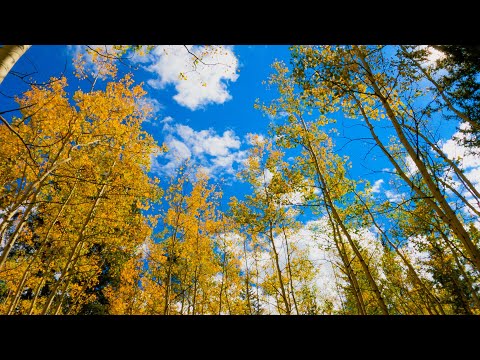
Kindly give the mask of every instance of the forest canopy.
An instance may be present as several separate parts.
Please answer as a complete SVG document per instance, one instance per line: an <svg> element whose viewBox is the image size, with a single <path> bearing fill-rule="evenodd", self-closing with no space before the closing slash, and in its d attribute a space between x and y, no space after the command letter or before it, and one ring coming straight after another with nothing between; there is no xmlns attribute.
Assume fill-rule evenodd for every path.
<svg viewBox="0 0 480 360"><path fill-rule="evenodd" d="M477 46L437 45L337 45L266 46L146 45L83 46L6 45L0 46L0 315L54 315L251 315L270 314L293 315L423 315L480 314L480 120L478 112L480 95L480 54Z"/></svg>

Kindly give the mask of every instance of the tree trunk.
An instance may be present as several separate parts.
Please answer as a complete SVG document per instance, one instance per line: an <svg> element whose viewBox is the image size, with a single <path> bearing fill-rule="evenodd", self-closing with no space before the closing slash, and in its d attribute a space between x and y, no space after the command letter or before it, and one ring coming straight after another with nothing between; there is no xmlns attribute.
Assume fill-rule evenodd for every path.
<svg viewBox="0 0 480 360"><path fill-rule="evenodd" d="M28 213L34 204L36 197L40 192L47 177L59 166L70 161L71 159L70 157L57 163L57 161L62 151L61 149L60 152L55 159L53 164L51 168L47 171L36 181L28 186L25 194L21 198L9 212L4 221L0 227L0 239L2 239L8 227L7 221L11 221L11 219L20 206L33 194L33 198L31 203L28 208ZM0 256L0 270L5 263L11 249L15 243L16 239L16 235L12 235L8 241ZM34 189L35 185L38 188ZM23 223L19 225L23 226ZM25 213L27 214L27 209Z"/></svg>
<svg viewBox="0 0 480 360"><path fill-rule="evenodd" d="M462 243L471 257L474 264L479 271L480 269L480 252L473 242L470 236L440 191L438 187L434 182L427 168L418 156L415 150L406 137L390 105L378 86L369 65L365 60L364 55L357 49L356 51L366 71L366 76L376 95L380 100L393 126L400 141L414 162L430 192L439 205L442 211L438 215L446 218L446 222L450 228Z"/></svg>
<svg viewBox="0 0 480 360"><path fill-rule="evenodd" d="M38 298L40 294L41 289L45 281L43 280L45 279L41 279L35 290L35 294L34 299L33 299L29 309L28 315L32 315L34 310L35 310L35 305Z"/></svg>
<svg viewBox="0 0 480 360"><path fill-rule="evenodd" d="M78 238L70 255L62 271L59 279L42 311L43 316L47 313L52 303L58 289L63 281L70 271L75 265L76 261L80 256L81 251L84 243L84 238L87 227L93 218L95 213L95 211L106 188L106 183L100 189L97 194L96 198L81 228L79 233ZM112 166L112 169L115 164L115 162ZM78 254L76 258L75 257L78 251Z"/></svg>
<svg viewBox="0 0 480 360"><path fill-rule="evenodd" d="M416 282L421 288L424 292L427 298L432 302L433 306L438 305L441 315L445 315L444 310L440 302L436 296L432 294L420 278L414 268L408 260L402 253L398 247L394 244L383 230L376 221L370 209L361 197L355 192L354 192L357 198L362 204L365 210L366 210L374 225L379 231L380 233L400 257L403 262L407 267L413 276Z"/></svg>
<svg viewBox="0 0 480 360"><path fill-rule="evenodd" d="M441 236L451 251L455 262L461 273L464 278L464 280L471 292L473 299L478 310L480 311L480 300L470 279L459 259L456 253L458 251L448 238L446 234L442 231L440 231Z"/></svg>
<svg viewBox="0 0 480 360"><path fill-rule="evenodd" d="M17 304L18 300L19 300L21 291L30 273L30 269L33 265L48 241L52 230L58 219L61 215L67 204L71 198L76 188L78 180L77 180L71 190L66 200L62 205L54 219L53 219L42 243L40 247L36 252L33 258L30 262L25 271L20 282L17 286L15 296L10 306L9 314Z"/></svg>
<svg viewBox="0 0 480 360"><path fill-rule="evenodd" d="M219 306L218 315L221 315L222 305L222 299L224 287L224 285L226 282L226 274L227 256L227 252L226 248L222 249L224 250L222 265L222 277L220 290L219 299Z"/></svg>
<svg viewBox="0 0 480 360"><path fill-rule="evenodd" d="M353 291L354 296L357 304L357 308L360 315L367 315L366 309L362 294L357 280L356 275L351 266L351 262L348 260L344 244L341 238L339 229L335 225L329 214L329 218L333 229L333 234L335 245L342 261L344 265L346 273Z"/></svg>
<svg viewBox="0 0 480 360"><path fill-rule="evenodd" d="M248 315L253 315L252 308L250 297L250 283L249 285L250 279L248 265L247 253L246 246L246 239L244 239L243 243L243 247L245 259L245 270L246 268L245 274L246 296L248 311Z"/></svg>
<svg viewBox="0 0 480 360"><path fill-rule="evenodd" d="M287 315L291 315L291 310L289 302L287 297L284 283L282 277L282 273L280 268L278 252L277 251L274 242L273 232L272 229L273 225L271 221L269 223L269 236L274 254L275 263L278 277L281 291L281 295L283 299L283 301L285 305Z"/></svg>
<svg viewBox="0 0 480 360"><path fill-rule="evenodd" d="M5 45L2 47L0 47L0 85L18 60L32 45Z"/></svg>
<svg viewBox="0 0 480 360"><path fill-rule="evenodd" d="M324 178L318 161L317 156L309 139L307 137L307 148L314 163L320 186L324 195L325 204L327 208L330 207L334 220L338 224L345 235L356 256L357 256L368 280L369 284L370 284L383 314L388 316L388 309L377 285L371 274L371 272L354 242L336 209ZM301 119L301 125L308 134L308 129L302 117Z"/></svg>
<svg viewBox="0 0 480 360"><path fill-rule="evenodd" d="M433 142L428 139L427 136L419 132L408 125L405 124L404 126L409 129L416 132L419 136L423 138L432 149L448 164L452 167L456 175L460 178L462 182L470 193L474 196L477 201L477 205L480 205L480 193L467 177L466 177L464 173L455 163L455 162L448 158L446 154Z"/></svg>
<svg viewBox="0 0 480 360"><path fill-rule="evenodd" d="M166 282L165 301L163 313L165 315L169 314L170 299L171 281L171 275L175 250L177 231L178 231L180 216L180 209L177 203L176 210L177 214L174 231L172 237L171 254L168 254L168 265ZM182 301L182 308L183 306L183 299ZM183 196L182 199L183 202Z"/></svg>
<svg viewBox="0 0 480 360"><path fill-rule="evenodd" d="M38 192L33 195L31 202L25 210L19 222L11 236L7 240L6 244L0 256L0 269L2 268L6 261L11 250L22 230L35 203Z"/></svg>
<svg viewBox="0 0 480 360"><path fill-rule="evenodd" d="M195 315L196 311L196 300L198 283L197 272L197 266L195 267L194 276L194 285L192 307L192 314Z"/></svg>
<svg viewBox="0 0 480 360"><path fill-rule="evenodd" d="M292 298L297 315L299 315L299 311L298 306L295 295L293 283L293 276L291 266L290 255L287 237L284 226L283 228L282 226L282 231L284 235L287 257L287 267L289 276L289 280Z"/></svg>

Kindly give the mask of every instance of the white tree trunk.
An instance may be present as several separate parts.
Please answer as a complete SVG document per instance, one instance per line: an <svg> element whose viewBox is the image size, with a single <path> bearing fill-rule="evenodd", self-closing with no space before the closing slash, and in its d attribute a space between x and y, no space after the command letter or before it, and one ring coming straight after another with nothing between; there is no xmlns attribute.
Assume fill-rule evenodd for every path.
<svg viewBox="0 0 480 360"><path fill-rule="evenodd" d="M15 64L19 59L32 45L5 45L2 47L0 47L0 85L6 76L10 71Z"/></svg>

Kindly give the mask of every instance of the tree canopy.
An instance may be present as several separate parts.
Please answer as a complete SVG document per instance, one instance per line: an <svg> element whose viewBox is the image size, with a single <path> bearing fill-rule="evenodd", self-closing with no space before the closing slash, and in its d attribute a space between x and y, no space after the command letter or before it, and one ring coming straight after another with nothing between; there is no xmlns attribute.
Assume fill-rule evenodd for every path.
<svg viewBox="0 0 480 360"><path fill-rule="evenodd" d="M153 171L155 156L174 156L209 146L210 157L223 151L197 141L191 150L171 140L170 145L158 143L144 126L151 121L152 103L147 100L149 86L137 81L134 67L119 72L119 66L130 56L141 57L156 49L152 46L116 46L101 48L90 47L74 60L75 74L51 78L48 83L33 84L14 97L19 109L0 109L0 314L128 315L267 314L298 315L306 314L413 315L480 314L480 183L461 161L480 152L479 47L450 45L420 46L303 45L290 47L290 62L274 61L267 83L271 96L259 99L252 105L263 114L269 135L251 134L234 180L246 186L247 194L224 198L223 181L212 172L184 156L174 160L180 165L168 174ZM350 141L366 140L388 164L388 180L394 192L380 192L382 180L375 184L352 175L352 160L357 154L345 154L337 137L351 127L360 129ZM461 156L452 157L437 131L445 123L457 128L455 144L464 150ZM218 47L205 47L205 52L196 54L186 47L195 72L198 65L221 66L203 60L222 49ZM177 127L190 139L208 134ZM227 131L220 139L238 147ZM181 71L177 81L190 81ZM174 128L164 118L163 125L172 132ZM235 158L215 158L218 164ZM432 48L441 52L432 60Z"/></svg>

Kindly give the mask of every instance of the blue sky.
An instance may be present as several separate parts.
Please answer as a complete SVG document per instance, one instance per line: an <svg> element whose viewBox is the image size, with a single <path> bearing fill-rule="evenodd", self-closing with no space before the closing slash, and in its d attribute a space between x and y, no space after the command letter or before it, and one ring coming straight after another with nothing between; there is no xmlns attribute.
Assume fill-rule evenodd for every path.
<svg viewBox="0 0 480 360"><path fill-rule="evenodd" d="M271 64L276 60L283 60L289 64L289 46L271 45L252 45L230 46L222 48L222 52L210 58L205 58L205 62L220 63L216 65L198 66L197 72L191 72L191 58L185 46L174 46L158 47L148 56L133 59L138 69L134 71L136 81L145 83L148 98L156 110L155 117L144 124L144 128L160 143L166 142L171 151L168 155L155 159L151 172L160 177L172 171L178 162L174 156L191 157L196 164L208 168L215 181L223 177L224 205L232 195L240 197L248 190L248 186L236 180L234 176L246 154L249 145L247 133L266 135L269 119L253 107L256 98L267 101L276 95L262 83L272 72ZM367 179L375 185L379 195L389 195L388 175L378 171L392 167L379 152L378 148L368 153L371 142L357 141L347 143L350 138L369 137L368 131L355 120L344 119L339 115L337 124L340 136L334 138L343 155L348 155L353 165L350 176L356 179ZM69 80L71 93L79 85L73 75L72 59L75 53L85 49L81 46L56 46L33 45L14 67L14 71L31 74L38 84L47 80L52 76L59 76L64 72ZM18 94L29 87L15 76L7 76L0 90L0 106L2 110L15 108L9 96ZM441 129L444 139L449 139L455 130L452 124L443 125ZM179 71L185 71L187 80L178 80ZM202 47L189 47L190 51L200 54ZM389 129L379 130L382 136L388 135Z"/></svg>

